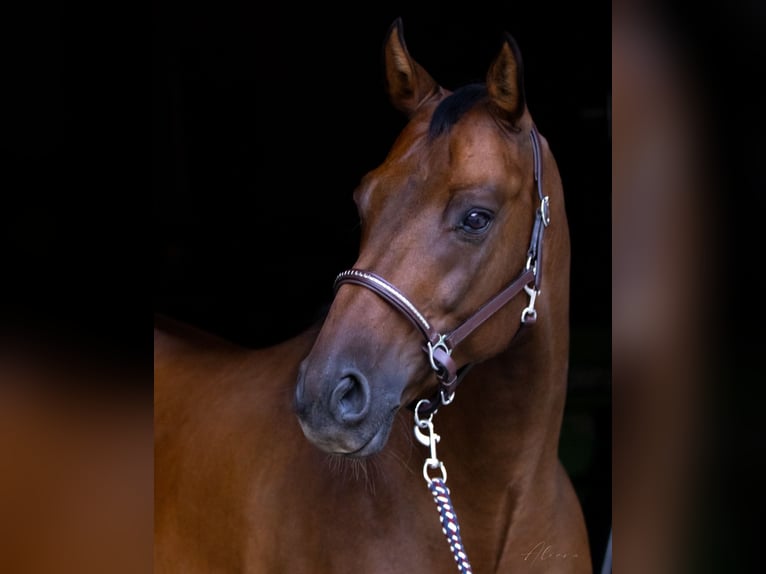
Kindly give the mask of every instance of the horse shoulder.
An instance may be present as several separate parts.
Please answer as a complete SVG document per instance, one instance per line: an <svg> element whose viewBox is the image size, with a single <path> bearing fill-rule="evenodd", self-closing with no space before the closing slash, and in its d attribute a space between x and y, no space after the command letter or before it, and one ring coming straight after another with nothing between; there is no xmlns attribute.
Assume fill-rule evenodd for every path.
<svg viewBox="0 0 766 574"><path fill-rule="evenodd" d="M244 535L252 530L248 507L262 507L263 501L250 500L254 495L261 496L262 489L253 490L252 485L265 479L255 478L274 469L290 450L285 444L302 445L300 430L291 416L294 384L300 362L312 345L317 330L309 329L283 342L262 349L248 349L184 324L163 322L155 326L155 537L159 541L155 564L158 572L176 572L180 566L185 572L238 571L242 569L242 549L249 543ZM219 526L208 532L210 523Z"/></svg>

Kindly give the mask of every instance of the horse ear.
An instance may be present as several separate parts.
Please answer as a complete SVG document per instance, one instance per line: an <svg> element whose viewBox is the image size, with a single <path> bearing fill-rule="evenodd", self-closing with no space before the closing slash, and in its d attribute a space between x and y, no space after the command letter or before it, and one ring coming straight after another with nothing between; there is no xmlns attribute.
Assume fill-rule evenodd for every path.
<svg viewBox="0 0 766 574"><path fill-rule="evenodd" d="M492 101L511 123L515 123L523 114L525 109L525 98L523 78L523 65L520 50L514 38L506 32L503 44L498 54L489 69L486 82L489 95Z"/></svg>
<svg viewBox="0 0 766 574"><path fill-rule="evenodd" d="M410 56L404 40L402 22L401 18L397 18L389 28L384 48L384 60L386 89L393 106L410 117L424 101L439 91L440 87L426 71Z"/></svg>

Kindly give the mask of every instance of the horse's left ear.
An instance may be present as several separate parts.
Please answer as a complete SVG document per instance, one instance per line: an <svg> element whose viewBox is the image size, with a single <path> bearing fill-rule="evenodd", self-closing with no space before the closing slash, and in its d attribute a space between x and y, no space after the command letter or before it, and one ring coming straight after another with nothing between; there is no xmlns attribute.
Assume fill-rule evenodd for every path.
<svg viewBox="0 0 766 574"><path fill-rule="evenodd" d="M500 111L511 123L515 123L523 114L525 109L525 99L523 75L523 65L520 50L514 38L507 31L504 36L504 41L499 53L489 68L486 83L491 100Z"/></svg>

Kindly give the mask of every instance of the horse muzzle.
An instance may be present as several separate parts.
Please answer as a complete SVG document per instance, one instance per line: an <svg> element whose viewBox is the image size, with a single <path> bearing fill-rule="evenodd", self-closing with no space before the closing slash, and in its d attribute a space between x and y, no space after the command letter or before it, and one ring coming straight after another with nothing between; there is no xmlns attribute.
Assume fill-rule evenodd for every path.
<svg viewBox="0 0 766 574"><path fill-rule="evenodd" d="M365 457L380 451L387 442L394 416L399 407L398 400L386 393L374 393L371 381L357 368L326 369L324 373L313 373L307 359L301 365L295 392L294 406L300 425L307 439L320 449L331 454L339 454L355 457Z"/></svg>

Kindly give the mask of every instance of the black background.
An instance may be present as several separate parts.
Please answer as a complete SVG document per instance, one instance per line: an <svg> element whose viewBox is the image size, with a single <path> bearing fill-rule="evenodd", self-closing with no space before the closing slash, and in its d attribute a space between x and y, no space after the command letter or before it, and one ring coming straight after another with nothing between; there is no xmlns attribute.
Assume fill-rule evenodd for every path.
<svg viewBox="0 0 766 574"><path fill-rule="evenodd" d="M486 8L474 2L456 9L443 5L348 4L342 8L247 3L155 8L153 36L153 287L155 311L193 324L252 348L281 341L312 323L330 299L333 277L356 260L358 224L351 193L362 176L381 162L406 119L390 106L383 89L381 57L384 37L394 19L402 16L405 39L412 56L450 90L470 81L482 81L506 31L514 35L523 53L528 106L541 132L547 137L562 175L572 239L570 396L563 428L561 452L582 501L590 533L595 569L600 568L611 524L610 304L611 300L610 12L608 3L503 2Z"/></svg>
<svg viewBox="0 0 766 574"><path fill-rule="evenodd" d="M350 194L363 174L381 162L405 119L388 104L382 85L381 48L386 31L395 18L402 15L409 52L444 86L452 89L468 81L482 80L506 30L517 38L525 59L527 95L532 114L556 155L564 183L572 237L572 316L574 323L602 325L608 321L610 292L610 144L607 117L610 89L609 5L573 8L568 4L507 3L501 8L454 11L419 8L398 9L388 2L334 10L324 6L305 9L287 5L263 10L255 3L187 8L155 14L153 106L153 205L157 310L192 320L247 344L262 345L288 336L312 318L312 311L328 299L334 274L350 265L356 256L357 220Z"/></svg>

